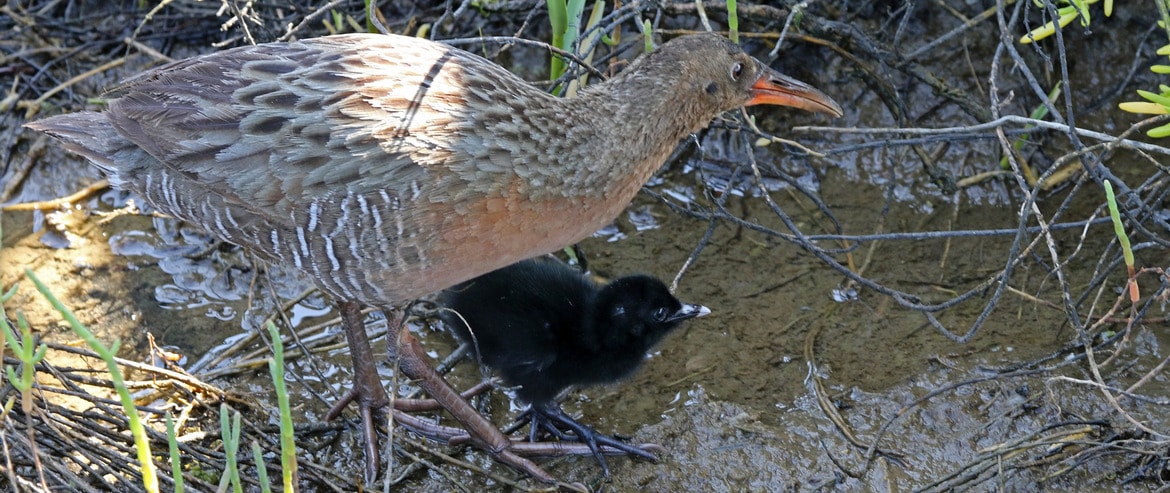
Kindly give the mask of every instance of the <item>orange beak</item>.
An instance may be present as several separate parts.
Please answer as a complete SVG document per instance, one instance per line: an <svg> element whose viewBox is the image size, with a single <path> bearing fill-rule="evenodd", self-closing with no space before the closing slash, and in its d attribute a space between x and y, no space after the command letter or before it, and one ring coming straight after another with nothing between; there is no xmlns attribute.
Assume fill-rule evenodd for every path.
<svg viewBox="0 0 1170 493"><path fill-rule="evenodd" d="M747 102L747 106L762 104L777 105L793 107L812 112L823 113L838 117L843 116L843 110L834 100L825 94L809 85L782 74L760 63L760 76L753 85L751 89L753 97Z"/></svg>

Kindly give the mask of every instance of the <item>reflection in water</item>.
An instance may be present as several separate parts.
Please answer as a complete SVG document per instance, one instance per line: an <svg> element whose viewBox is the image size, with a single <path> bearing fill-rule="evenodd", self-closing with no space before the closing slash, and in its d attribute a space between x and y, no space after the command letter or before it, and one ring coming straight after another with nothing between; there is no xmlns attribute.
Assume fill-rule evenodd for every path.
<svg viewBox="0 0 1170 493"><path fill-rule="evenodd" d="M154 286L154 299L160 307L169 310L198 310L205 316L223 321L236 320L243 308L246 316L240 321L245 330L254 330L273 309L272 294L284 299L297 297L309 285L294 272L264 263L255 263L244 250L215 240L203 231L170 218L153 218L154 231L130 229L117 232L110 236L109 245L114 254L127 257L148 257L157 260L156 266L170 278L170 282L164 282ZM329 312L319 296L303 302L293 310L294 324L308 317L317 316ZM271 282L272 288L256 292L258 272ZM240 304L241 300L249 301L247 307ZM131 269L140 268L132 262Z"/></svg>
<svg viewBox="0 0 1170 493"><path fill-rule="evenodd" d="M630 222L639 232L658 228L658 222L652 213L652 208L648 205L637 206L632 207L627 211L627 215Z"/></svg>
<svg viewBox="0 0 1170 493"><path fill-rule="evenodd" d="M743 140L742 135L727 131L711 131L691 157L682 168L684 174L697 173L711 192L718 194L728 193L737 197L759 197L761 192L750 165L754 160L760 172L760 183L769 193L794 185L813 194L819 193L821 185L817 173L810 167L807 159L778 152L779 147L764 149L758 148ZM666 192L685 203L689 201L676 196L677 193L694 199L693 191L684 191L677 186Z"/></svg>

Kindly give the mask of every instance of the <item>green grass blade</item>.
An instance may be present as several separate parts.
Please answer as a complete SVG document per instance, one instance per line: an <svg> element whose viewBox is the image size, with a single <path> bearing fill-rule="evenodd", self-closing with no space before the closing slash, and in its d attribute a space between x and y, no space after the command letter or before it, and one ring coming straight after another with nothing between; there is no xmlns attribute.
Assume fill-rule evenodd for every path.
<svg viewBox="0 0 1170 493"><path fill-rule="evenodd" d="M252 442L251 446L253 454L254 463L257 470L257 477L260 484L261 490L262 493L269 493L271 489L261 447L258 443ZM284 491L292 491L287 489Z"/></svg>
<svg viewBox="0 0 1170 493"><path fill-rule="evenodd" d="M739 43L738 29L737 0L727 0L728 23L729 31L729 37L731 41L737 44Z"/></svg>
<svg viewBox="0 0 1170 493"><path fill-rule="evenodd" d="M1123 225L1113 189L1110 182L1107 179L1104 184L1108 207L1114 227L1115 233L1121 244L1126 264L1131 270L1134 268L1135 262L1130 241Z"/></svg>
<svg viewBox="0 0 1170 493"><path fill-rule="evenodd" d="M280 416L280 430L282 481L286 492L294 491L294 482L297 470L296 446L289 397L284 376L283 346L279 332L274 324L270 320L267 329L273 342L273 358L268 362L277 397Z"/></svg>
<svg viewBox="0 0 1170 493"><path fill-rule="evenodd" d="M185 488L180 455L178 446L177 435L172 415L168 411L165 416L165 422L168 441L170 459L171 465L172 479L174 483L174 493L184 493Z"/></svg>
<svg viewBox="0 0 1170 493"><path fill-rule="evenodd" d="M127 416L128 423L135 445L138 459L142 469L143 487L150 492L158 492L158 481L151 454L149 440L132 399L114 359L114 355L119 344L118 340L109 348L103 345L91 331L78 321L74 314L53 295L46 285L41 282L30 269L25 269L25 275L33 282L37 289L69 324L74 332L88 344L102 359L106 363L113 385L119 396L123 409Z"/></svg>

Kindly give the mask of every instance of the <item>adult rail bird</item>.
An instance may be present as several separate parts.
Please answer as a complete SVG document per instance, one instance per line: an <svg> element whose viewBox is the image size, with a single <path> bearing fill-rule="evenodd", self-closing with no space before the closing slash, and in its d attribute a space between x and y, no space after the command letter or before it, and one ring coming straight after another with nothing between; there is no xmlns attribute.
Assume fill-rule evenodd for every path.
<svg viewBox="0 0 1170 493"><path fill-rule="evenodd" d="M621 73L568 99L551 96L485 59L440 43L396 35L351 34L241 47L179 61L146 72L115 89L105 111L59 115L27 125L51 135L104 170L114 186L133 191L159 210L200 226L222 240L246 247L270 261L295 265L338 303L354 366L354 389L335 406L331 416L355 400L362 416L367 478L377 474L376 416L391 403L381 383L360 313L362 304L386 309L510 264L578 242L616 218L684 136L699 130L724 111L755 104L783 105L839 116L842 108L819 90L773 71L724 38L711 33L681 36L642 56ZM468 430L474 442L498 459L547 482L553 478L514 450L510 441L472 408L431 367L417 341L389 318L391 352L396 352L402 374L414 379Z"/></svg>

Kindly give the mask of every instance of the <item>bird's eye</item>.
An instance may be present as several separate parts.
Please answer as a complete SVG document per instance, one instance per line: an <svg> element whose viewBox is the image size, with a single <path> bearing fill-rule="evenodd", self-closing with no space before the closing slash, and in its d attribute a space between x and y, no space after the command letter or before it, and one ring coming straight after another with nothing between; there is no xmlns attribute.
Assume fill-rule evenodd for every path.
<svg viewBox="0 0 1170 493"><path fill-rule="evenodd" d="M654 319L658 322L665 322L669 315L669 310L664 307L656 310L653 314Z"/></svg>
<svg viewBox="0 0 1170 493"><path fill-rule="evenodd" d="M733 81L738 80L742 74L743 70L743 64L737 62L732 65L730 69L730 75Z"/></svg>

